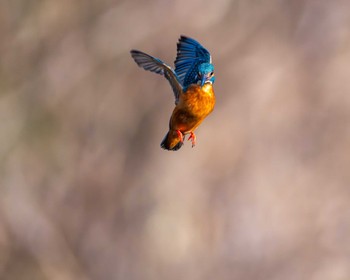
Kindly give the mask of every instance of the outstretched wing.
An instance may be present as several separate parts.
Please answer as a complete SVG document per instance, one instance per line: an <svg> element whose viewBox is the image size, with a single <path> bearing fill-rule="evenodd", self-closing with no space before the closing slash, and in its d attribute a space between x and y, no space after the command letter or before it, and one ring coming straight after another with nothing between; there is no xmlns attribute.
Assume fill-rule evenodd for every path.
<svg viewBox="0 0 350 280"><path fill-rule="evenodd" d="M175 67L175 72L181 84L185 87L191 84L196 82L196 78L198 66L203 63L211 63L211 56L209 52L201 45L195 40L191 38L185 36L181 36L177 45L177 56L175 62L174 61Z"/></svg>
<svg viewBox="0 0 350 280"><path fill-rule="evenodd" d="M175 104L177 104L179 99L179 96L182 91L182 87L178 80L177 76L171 67L167 65L159 59L158 59L140 51L136 50L131 50L131 54L133 58L138 65L146 70L157 73L158 74L164 75L169 82L173 90L175 97Z"/></svg>

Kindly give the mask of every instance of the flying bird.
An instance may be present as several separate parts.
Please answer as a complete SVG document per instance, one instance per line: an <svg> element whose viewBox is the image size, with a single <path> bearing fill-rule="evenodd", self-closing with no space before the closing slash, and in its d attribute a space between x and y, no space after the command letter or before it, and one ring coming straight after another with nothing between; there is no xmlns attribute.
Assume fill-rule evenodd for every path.
<svg viewBox="0 0 350 280"><path fill-rule="evenodd" d="M177 44L177 54L175 62L175 70L159 59L138 50L131 50L131 55L138 65L146 70L162 75L169 81L175 96L175 107L172 113L169 123L169 130L161 143L162 149L175 151L181 148L184 142L185 135L189 134L189 139L192 143L193 148L196 143L196 136L194 131L213 110L215 105L215 96L213 88L213 83L215 82L214 69L210 53L200 43L193 39L185 36L181 36Z"/></svg>

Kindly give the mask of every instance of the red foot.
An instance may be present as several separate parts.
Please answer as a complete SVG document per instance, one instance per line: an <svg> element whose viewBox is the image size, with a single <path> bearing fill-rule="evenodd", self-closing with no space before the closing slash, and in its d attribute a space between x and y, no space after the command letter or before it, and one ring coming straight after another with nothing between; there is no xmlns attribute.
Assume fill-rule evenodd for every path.
<svg viewBox="0 0 350 280"><path fill-rule="evenodd" d="M180 142L183 142L183 135L181 131L180 130L176 130L177 134L180 139Z"/></svg>
<svg viewBox="0 0 350 280"><path fill-rule="evenodd" d="M192 147L194 147L196 143L196 135L192 132L190 132L190 136L189 136L188 140L191 140L192 144Z"/></svg>

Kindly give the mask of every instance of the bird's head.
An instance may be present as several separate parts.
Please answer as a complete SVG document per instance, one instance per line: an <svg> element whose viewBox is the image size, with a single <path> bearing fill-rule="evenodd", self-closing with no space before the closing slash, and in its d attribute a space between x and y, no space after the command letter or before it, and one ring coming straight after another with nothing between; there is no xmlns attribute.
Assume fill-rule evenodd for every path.
<svg viewBox="0 0 350 280"><path fill-rule="evenodd" d="M213 84L215 80L214 72L214 68L213 64L209 63L203 63L198 66L197 80L198 78L197 82L202 88L205 83L209 83Z"/></svg>

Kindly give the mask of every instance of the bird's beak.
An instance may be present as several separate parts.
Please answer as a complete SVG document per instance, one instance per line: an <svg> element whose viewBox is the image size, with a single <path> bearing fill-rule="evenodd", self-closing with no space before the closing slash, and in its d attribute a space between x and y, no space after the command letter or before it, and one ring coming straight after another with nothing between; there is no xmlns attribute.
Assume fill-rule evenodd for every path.
<svg viewBox="0 0 350 280"><path fill-rule="evenodd" d="M207 75L203 75L201 81L201 86L202 88L206 81L207 82L209 80L209 76Z"/></svg>

